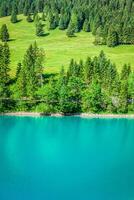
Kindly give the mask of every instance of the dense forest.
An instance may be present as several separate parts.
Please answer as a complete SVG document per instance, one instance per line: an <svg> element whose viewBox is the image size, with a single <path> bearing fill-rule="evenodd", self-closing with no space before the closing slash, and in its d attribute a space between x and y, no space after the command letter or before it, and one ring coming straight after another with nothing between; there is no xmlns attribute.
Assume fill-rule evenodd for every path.
<svg viewBox="0 0 134 200"><path fill-rule="evenodd" d="M15 0L17 1L11 0L0 0L0 16L2 17L6 16L11 15L11 19L12 23L17 22L17 14L23 14L27 17L27 21L30 22L34 21L37 17L37 13L42 13L42 19L48 21L49 29L54 29L58 27L61 31L67 29L67 36L74 36L75 33L83 30L87 32L92 32L95 37L95 44L106 44L110 47L116 46L120 44L134 44L134 0ZM41 29L41 23L38 27L38 29Z"/></svg>
<svg viewBox="0 0 134 200"><path fill-rule="evenodd" d="M19 111L36 111L48 114L51 113L76 113L80 112L95 113L130 113L134 112L134 73L131 69L130 65L125 64L122 68L121 73L118 73L116 66L106 57L103 51L101 52L99 56L92 58L88 57L85 61L81 60L77 63L72 59L66 72L62 66L60 73L57 76L44 74L43 75L44 69L43 65L45 57L45 53L43 49L39 48L35 41L35 44L30 45L25 54L22 62L18 64L15 78L10 77L10 50L7 43L0 45L0 112Z"/></svg>

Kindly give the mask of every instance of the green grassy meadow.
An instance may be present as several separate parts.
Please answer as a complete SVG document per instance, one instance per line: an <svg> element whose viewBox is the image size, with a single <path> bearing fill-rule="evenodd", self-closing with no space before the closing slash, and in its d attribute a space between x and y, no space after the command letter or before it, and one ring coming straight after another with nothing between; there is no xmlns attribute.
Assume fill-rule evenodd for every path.
<svg viewBox="0 0 134 200"><path fill-rule="evenodd" d="M92 57L99 54L102 49L106 54L113 62L117 64L119 70L124 63L130 63L134 69L134 45L132 46L125 45L119 46L115 48L109 48L106 46L96 46L93 44L94 38L91 33L79 32L81 33L76 34L76 37L68 38L65 31L61 31L57 29L49 32L45 26L45 33L48 33L48 35L44 37L37 37L35 34L35 24L27 22L24 16L21 15L17 18L21 21L13 25L10 21L10 17L0 18L0 26L3 24L7 24L9 31L11 40L9 44L11 52L11 61L12 75L14 75L16 67L18 62L22 61L24 53L30 44L36 41L39 46L40 47L44 48L46 55L45 62L44 64L46 73L56 73L60 70L62 65L67 67L71 58L73 58L78 61L81 59L86 59L87 55Z"/></svg>

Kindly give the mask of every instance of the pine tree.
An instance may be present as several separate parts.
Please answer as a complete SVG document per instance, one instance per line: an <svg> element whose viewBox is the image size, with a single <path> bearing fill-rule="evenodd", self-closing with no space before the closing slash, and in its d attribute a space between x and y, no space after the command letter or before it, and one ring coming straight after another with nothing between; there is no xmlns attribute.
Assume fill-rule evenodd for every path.
<svg viewBox="0 0 134 200"><path fill-rule="evenodd" d="M22 64L20 63L18 63L16 71L16 76L15 76L17 80L20 73L22 66Z"/></svg>
<svg viewBox="0 0 134 200"><path fill-rule="evenodd" d="M33 47L31 44L27 51L24 57L23 64L23 69L21 70L24 70L23 74L25 74L26 83L26 87L27 97L31 97L31 99L34 95L36 88L36 82L35 67L35 59L36 59Z"/></svg>
<svg viewBox="0 0 134 200"><path fill-rule="evenodd" d="M42 17L42 21L46 21L46 17L45 12L43 12Z"/></svg>
<svg viewBox="0 0 134 200"><path fill-rule="evenodd" d="M11 16L11 22L13 23L17 23L18 22L17 15L16 11L14 10L13 9Z"/></svg>
<svg viewBox="0 0 134 200"><path fill-rule="evenodd" d="M10 93L9 84L10 78L9 74L10 70L9 66L10 62L10 51L8 46L6 42L4 45L0 45L0 58L1 56L0 63L0 96L4 98L5 98L9 97Z"/></svg>
<svg viewBox="0 0 134 200"><path fill-rule="evenodd" d="M7 15L7 8L6 3L7 2L3 1L0 8L0 17L8 16Z"/></svg>
<svg viewBox="0 0 134 200"><path fill-rule="evenodd" d="M116 31L110 29L108 33L107 42L107 46L110 47L114 47L118 45L119 44L119 40L118 35Z"/></svg>
<svg viewBox="0 0 134 200"><path fill-rule="evenodd" d="M18 66L16 74L16 82L14 90L15 92L14 97L17 98L26 98L28 96L27 87L27 81L26 76L27 78L26 69L23 67L25 66L19 65Z"/></svg>
<svg viewBox="0 0 134 200"><path fill-rule="evenodd" d="M82 102L83 100L82 108L84 112L89 112L98 113L102 111L103 110L102 108L103 100L103 96L101 87L97 80L94 79L90 87L89 87L85 90L83 94L83 97Z"/></svg>
<svg viewBox="0 0 134 200"><path fill-rule="evenodd" d="M64 30L67 29L70 19L70 15L67 13L61 13L59 23L59 28L60 30Z"/></svg>
<svg viewBox="0 0 134 200"><path fill-rule="evenodd" d="M39 13L35 13L34 18L34 22L36 26L40 21L40 18L38 14Z"/></svg>
<svg viewBox="0 0 134 200"><path fill-rule="evenodd" d="M43 36L44 36L44 31L42 23L39 21L36 25L36 36L40 37Z"/></svg>
<svg viewBox="0 0 134 200"><path fill-rule="evenodd" d="M49 16L48 17L49 24L48 27L49 30L53 30L57 27L57 23L58 23L56 20L55 15L54 15L50 12Z"/></svg>
<svg viewBox="0 0 134 200"><path fill-rule="evenodd" d="M24 57L22 65L20 62L18 65L16 73L16 92L18 97L33 98L38 88L43 86L43 73L44 67L43 69L44 57L45 55L43 50L39 48L38 47L36 43L33 44L35 45L30 45ZM18 84L18 88L17 86Z"/></svg>
<svg viewBox="0 0 134 200"><path fill-rule="evenodd" d="M120 96L120 101L119 112L123 113L127 113L128 111L128 81L124 80L122 80L121 83L120 95L119 98Z"/></svg>
<svg viewBox="0 0 134 200"><path fill-rule="evenodd" d="M26 20L28 20L26 21L30 23L34 21L33 20L31 14L29 13Z"/></svg>
<svg viewBox="0 0 134 200"><path fill-rule="evenodd" d="M69 26L67 30L66 35L69 37L74 37L75 35L75 28L73 23L71 22L69 25Z"/></svg>
<svg viewBox="0 0 134 200"><path fill-rule="evenodd" d="M9 39L9 34L8 29L5 23L4 25L2 25L0 33L0 38L2 41L3 42L7 42Z"/></svg>
<svg viewBox="0 0 134 200"><path fill-rule="evenodd" d="M25 2L25 4L23 12L24 16L27 16L29 12L30 8L30 4L28 3L31 3L27 0Z"/></svg>
<svg viewBox="0 0 134 200"><path fill-rule="evenodd" d="M90 32L90 24L88 20L86 19L83 25L83 30L86 32Z"/></svg>
<svg viewBox="0 0 134 200"><path fill-rule="evenodd" d="M78 15L76 13L72 13L71 19L71 23L73 26L75 33L79 32L80 30L80 25Z"/></svg>
<svg viewBox="0 0 134 200"><path fill-rule="evenodd" d="M80 78L76 76L72 76L74 77L70 77L68 81L67 88L68 86L68 95L67 93L68 100L68 104L69 104L68 108L68 112L70 113L74 113L81 112L81 100L82 96L81 92L83 85L83 84Z"/></svg>
<svg viewBox="0 0 134 200"><path fill-rule="evenodd" d="M85 63L84 68L84 79L86 83L87 84L91 83L94 76L94 67L92 61L90 57L88 57Z"/></svg>
<svg viewBox="0 0 134 200"><path fill-rule="evenodd" d="M59 24L59 28L60 30L64 30L65 29L64 16L65 15L61 15L60 17Z"/></svg>

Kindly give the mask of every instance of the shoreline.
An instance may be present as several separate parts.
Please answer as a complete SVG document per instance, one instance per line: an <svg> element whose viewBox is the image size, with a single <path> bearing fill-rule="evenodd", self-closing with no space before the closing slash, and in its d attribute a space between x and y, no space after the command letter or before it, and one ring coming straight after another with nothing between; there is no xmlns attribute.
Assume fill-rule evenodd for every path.
<svg viewBox="0 0 134 200"><path fill-rule="evenodd" d="M84 113L79 113L69 114L71 113L66 114L58 113L48 114L36 112L13 112L9 113L0 113L0 116L13 116L28 117L59 117L70 116L74 116L74 117L76 116L86 118L110 118L114 119L118 118L122 119L120 118L125 118L134 119L134 114L100 114Z"/></svg>

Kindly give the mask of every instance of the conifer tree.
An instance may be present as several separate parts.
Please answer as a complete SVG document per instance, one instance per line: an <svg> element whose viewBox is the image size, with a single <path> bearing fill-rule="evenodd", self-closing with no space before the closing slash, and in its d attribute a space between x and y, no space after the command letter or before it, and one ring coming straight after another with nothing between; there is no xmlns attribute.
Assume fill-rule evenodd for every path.
<svg viewBox="0 0 134 200"><path fill-rule="evenodd" d="M40 21L40 18L38 14L39 13L35 13L34 18L34 22L36 26Z"/></svg>
<svg viewBox="0 0 134 200"><path fill-rule="evenodd" d="M119 44L119 40L118 35L116 31L110 29L108 33L107 42L107 46L110 47L114 47L118 45Z"/></svg>
<svg viewBox="0 0 134 200"><path fill-rule="evenodd" d="M1 56L0 63L0 96L4 98L9 97L10 93L9 84L10 78L9 74L10 70L9 63L10 65L10 51L8 46L6 42L4 45L0 45L0 58Z"/></svg>
<svg viewBox="0 0 134 200"><path fill-rule="evenodd" d="M11 16L11 22L13 23L17 23L18 22L17 15L16 11L14 10L13 9Z"/></svg>
<svg viewBox="0 0 134 200"><path fill-rule="evenodd" d="M22 65L20 62L18 65L16 75L16 92L18 96L28 98L26 97L33 98L38 88L43 86L43 73L44 67L43 69L44 57L45 55L43 50L38 47L36 43L32 44L34 45L30 45L24 57ZM18 88L17 90L17 86L18 84Z"/></svg>
<svg viewBox="0 0 134 200"><path fill-rule="evenodd" d="M2 41L3 42L7 42L9 39L9 34L8 29L6 25L7 24L3 24L0 31L0 38Z"/></svg>
<svg viewBox="0 0 134 200"><path fill-rule="evenodd" d="M55 15L52 14L52 12L50 12L48 18L49 23L48 28L50 30L54 30L57 26L58 21L57 23L56 21Z"/></svg>
<svg viewBox="0 0 134 200"><path fill-rule="evenodd" d="M120 96L118 97L120 97L119 112L123 113L127 113L128 111L128 96L129 98L128 93L128 81L124 80L121 81Z"/></svg>
<svg viewBox="0 0 134 200"><path fill-rule="evenodd" d="M39 21L36 25L36 36L40 37L43 36L44 36L44 31L42 23Z"/></svg>
<svg viewBox="0 0 134 200"><path fill-rule="evenodd" d="M73 23L71 21L67 30L66 35L69 37L74 37L75 35L75 28Z"/></svg>
<svg viewBox="0 0 134 200"><path fill-rule="evenodd" d="M46 21L46 17L45 12L43 12L42 17L42 21Z"/></svg>
<svg viewBox="0 0 134 200"><path fill-rule="evenodd" d="M33 22L33 20L31 14L32 13L29 13L26 20L28 20L26 21L30 23Z"/></svg>
<svg viewBox="0 0 134 200"><path fill-rule="evenodd" d="M89 112L98 113L102 111L103 96L101 87L97 80L94 79L90 87L89 87L84 91L83 100L82 99L83 103L82 108L84 112Z"/></svg>
<svg viewBox="0 0 134 200"><path fill-rule="evenodd" d="M90 57L89 56L86 60L84 67L84 79L86 83L87 84L91 83L93 79L94 73L94 67Z"/></svg>
<svg viewBox="0 0 134 200"><path fill-rule="evenodd" d="M90 24L88 20L86 19L83 25L83 30L86 32L90 32Z"/></svg>
<svg viewBox="0 0 134 200"><path fill-rule="evenodd" d="M20 63L18 63L16 71L16 79L18 79L18 74L19 76L22 66L22 64Z"/></svg>

